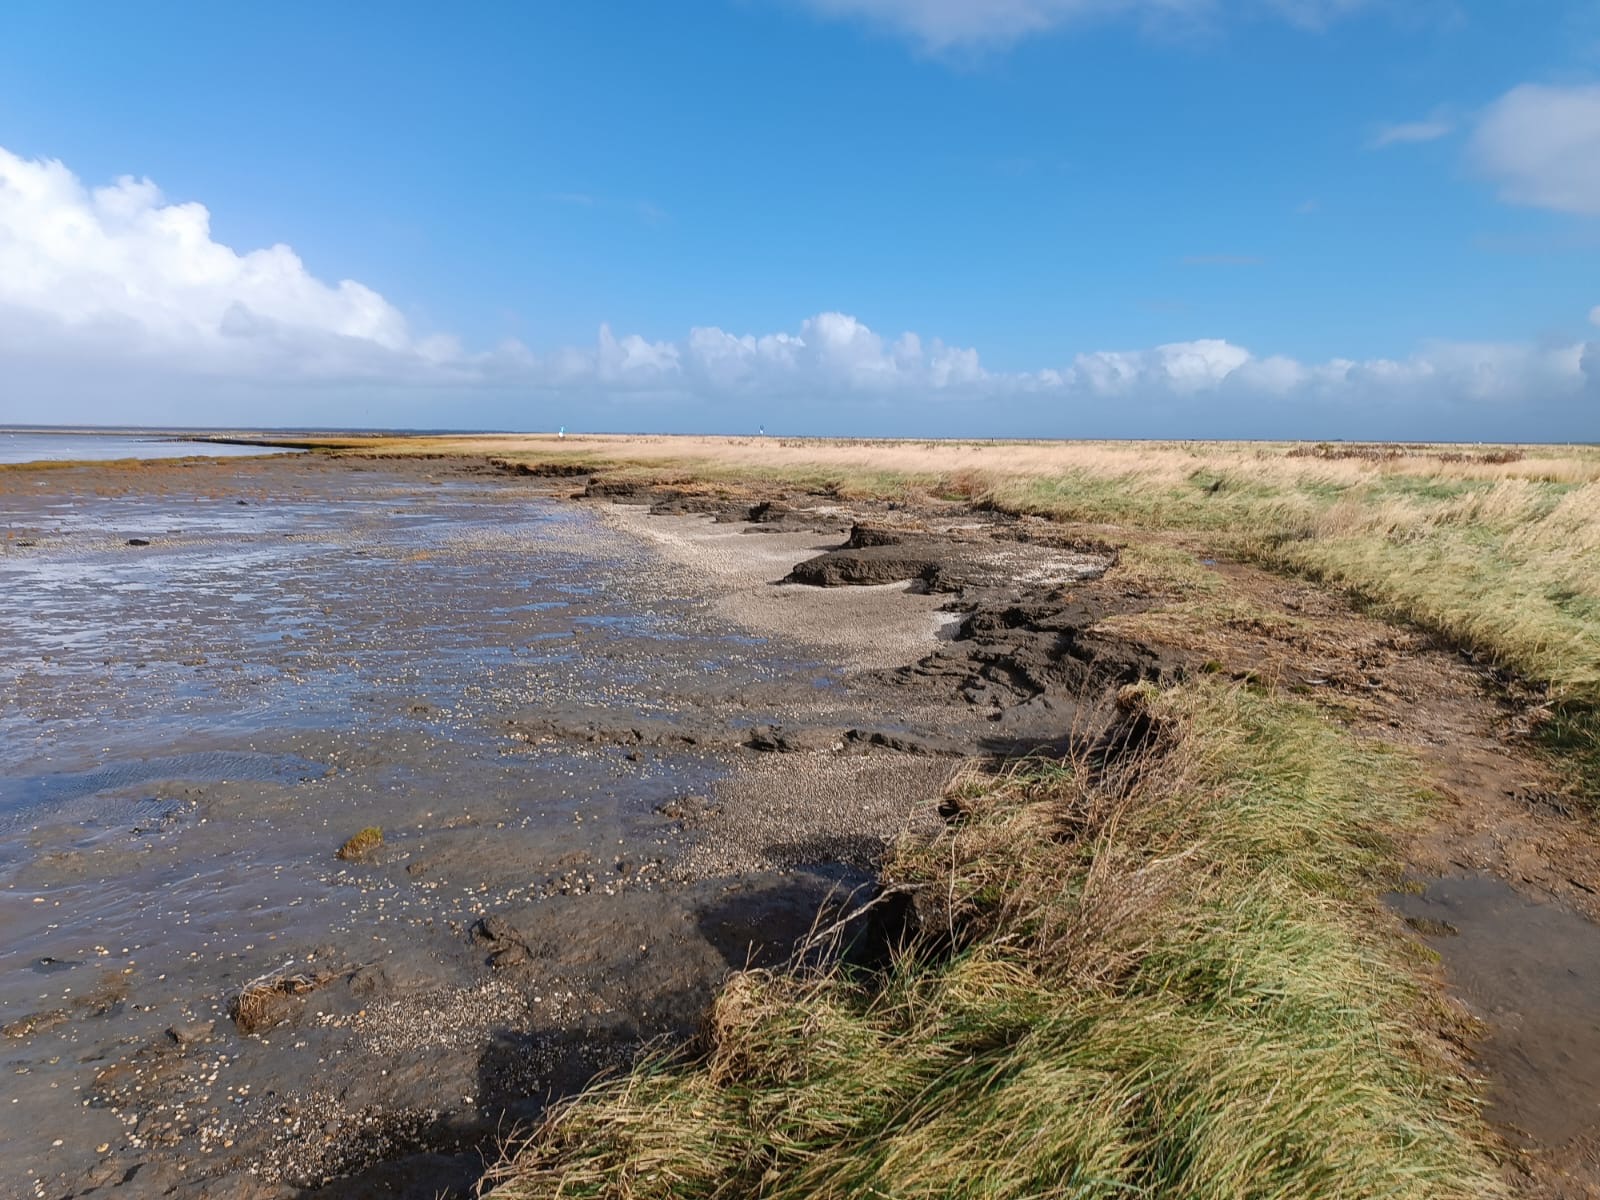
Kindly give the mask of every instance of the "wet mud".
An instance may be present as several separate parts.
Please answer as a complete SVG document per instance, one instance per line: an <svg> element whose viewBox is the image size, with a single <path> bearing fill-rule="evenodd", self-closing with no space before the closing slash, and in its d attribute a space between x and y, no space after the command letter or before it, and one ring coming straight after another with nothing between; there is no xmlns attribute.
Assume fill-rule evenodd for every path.
<svg viewBox="0 0 1600 1200"><path fill-rule="evenodd" d="M1490 1076L1490 1116L1524 1145L1565 1146L1600 1123L1600 1078L1591 1067L1600 1060L1600 928L1573 912L1525 898L1494 876L1478 874L1445 877L1429 882L1422 891L1395 895L1391 903L1440 955L1470 1005L1492 1028L1480 1047L1480 1057Z"/></svg>
<svg viewBox="0 0 1600 1200"><path fill-rule="evenodd" d="M1563 906L1523 896L1491 873L1471 873L1420 881L1416 888L1390 896L1391 905L1438 956L1454 991L1484 1032L1472 1052L1485 1081L1486 1116L1522 1157L1514 1162L1519 1193L1541 1197L1585 1198L1595 1196L1600 1158L1600 1000L1600 926Z"/></svg>

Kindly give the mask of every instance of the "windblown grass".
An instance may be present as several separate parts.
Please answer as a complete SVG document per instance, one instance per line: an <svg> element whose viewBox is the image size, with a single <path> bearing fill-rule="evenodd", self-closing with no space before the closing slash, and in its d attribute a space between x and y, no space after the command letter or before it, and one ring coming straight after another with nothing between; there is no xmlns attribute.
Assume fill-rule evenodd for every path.
<svg viewBox="0 0 1600 1200"><path fill-rule="evenodd" d="M1437 1198L1498 1195L1469 1093L1445 1043L1426 1032L1441 1020L1379 902L1389 835L1417 817L1418 798L1402 761L1355 743L1294 703L1195 682L1123 697L1153 721L1158 735L1138 763L1108 771L1037 764L996 779L973 777L951 794L960 814L936 841L902 844L884 876L888 886L914 896L916 929L879 973L834 969L740 973L718 998L699 1057L656 1056L561 1108L492 1175L501 1197L766 1198L928 1197Z"/></svg>
<svg viewBox="0 0 1600 1200"><path fill-rule="evenodd" d="M1079 469L1052 476L977 481L976 499L1001 510L1193 534L1216 551L1303 574L1350 591L1387 614L1435 631L1494 665L1550 690L1540 710L1540 732L1592 801L1600 795L1600 457L1591 452L1500 462L1501 451L1484 451L1484 457L1463 463L1438 455L1415 462L1297 459L1280 454L1196 461L1186 475L1164 460L1142 473L1102 475Z"/></svg>
<svg viewBox="0 0 1600 1200"><path fill-rule="evenodd" d="M1527 478L1463 478L1459 468L1442 466L1431 474L1370 473L1347 480L1200 467L1179 483L1073 472L1050 478L1000 480L982 489L978 498L999 508L1069 519L1111 521L1146 529L1174 529L1209 535L1220 549L1309 574L1357 592L1395 614L1440 631L1526 676L1577 694L1600 694L1600 485Z"/></svg>

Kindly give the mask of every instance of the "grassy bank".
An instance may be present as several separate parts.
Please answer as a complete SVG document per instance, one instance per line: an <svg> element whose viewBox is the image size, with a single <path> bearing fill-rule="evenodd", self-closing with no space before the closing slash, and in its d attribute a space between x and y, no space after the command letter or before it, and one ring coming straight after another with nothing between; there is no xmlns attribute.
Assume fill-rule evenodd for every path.
<svg viewBox="0 0 1600 1200"><path fill-rule="evenodd" d="M499 1170L500 1197L985 1197L1459 1197L1497 1194L1471 1102L1447 1045L1432 1034L1442 1019L1377 898L1386 881L1387 839L1418 816L1418 797L1405 763L1354 742L1299 705L1206 683L1125 697L1155 719L1158 737L1134 762L1102 774L1082 766L1036 766L997 778L972 777L952 795L960 814L937 841L902 845L887 869L885 882L914 896L920 922L885 970L739 974L718 1000L701 1055L656 1058L563 1108Z"/></svg>
<svg viewBox="0 0 1600 1200"><path fill-rule="evenodd" d="M1065 520L1109 521L1141 529L1186 531L1206 536L1217 548L1312 575L1358 592L1394 613L1444 632L1526 675L1575 692L1600 689L1600 455L1494 462L1501 452L1473 452L1461 462L1436 451L1389 460L1334 460L1286 454L1171 455L1134 469L1108 462L1103 469L1077 468L1049 476L987 478L971 482L978 499L1008 511L1037 513Z"/></svg>

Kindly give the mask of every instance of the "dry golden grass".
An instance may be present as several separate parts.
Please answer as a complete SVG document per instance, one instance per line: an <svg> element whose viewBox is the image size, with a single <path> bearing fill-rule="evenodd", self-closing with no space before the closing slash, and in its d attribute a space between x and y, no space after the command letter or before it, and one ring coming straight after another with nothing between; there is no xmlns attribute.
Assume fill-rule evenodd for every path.
<svg viewBox="0 0 1600 1200"><path fill-rule="evenodd" d="M1286 483L1352 484L1378 476L1417 475L1476 480L1523 479L1568 483L1600 483L1600 449L1582 446L1417 446L1380 461L1293 455L1299 443L1176 442L948 441L748 438L681 435L594 435L561 439L551 435L489 435L325 438L293 444L370 453L491 455L520 461L587 459L626 465L701 466L780 473L885 473L928 478L952 478L968 471L992 477L1023 477L1074 472L1139 479L1157 484L1176 484L1199 470L1234 473L1265 473ZM1512 462L1488 461L1510 448L1524 457Z"/></svg>

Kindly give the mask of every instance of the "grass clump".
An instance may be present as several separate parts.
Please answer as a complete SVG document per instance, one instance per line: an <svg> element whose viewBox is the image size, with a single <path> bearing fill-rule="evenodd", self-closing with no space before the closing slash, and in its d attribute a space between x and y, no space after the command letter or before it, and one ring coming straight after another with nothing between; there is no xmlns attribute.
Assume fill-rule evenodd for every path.
<svg viewBox="0 0 1600 1200"><path fill-rule="evenodd" d="M948 797L957 814L938 840L902 844L884 872L887 886L912 897L913 928L883 970L750 971L735 976L717 1001L698 1057L656 1056L557 1110L492 1176L500 1198L943 1197L1430 1198L1498 1195L1498 1183L1481 1147L1473 1098L1444 1042L1427 1032L1440 1018L1380 903L1391 834L1416 816L1418 798L1402 762L1358 744L1294 703L1200 682L1165 692L1141 690L1123 699L1154 739L1134 764L1101 769L1036 764L996 779L971 777Z"/></svg>
<svg viewBox="0 0 1600 1200"><path fill-rule="evenodd" d="M362 829L345 841L336 853L336 858L343 861L360 861L383 845L384 840L381 828L375 826Z"/></svg>

